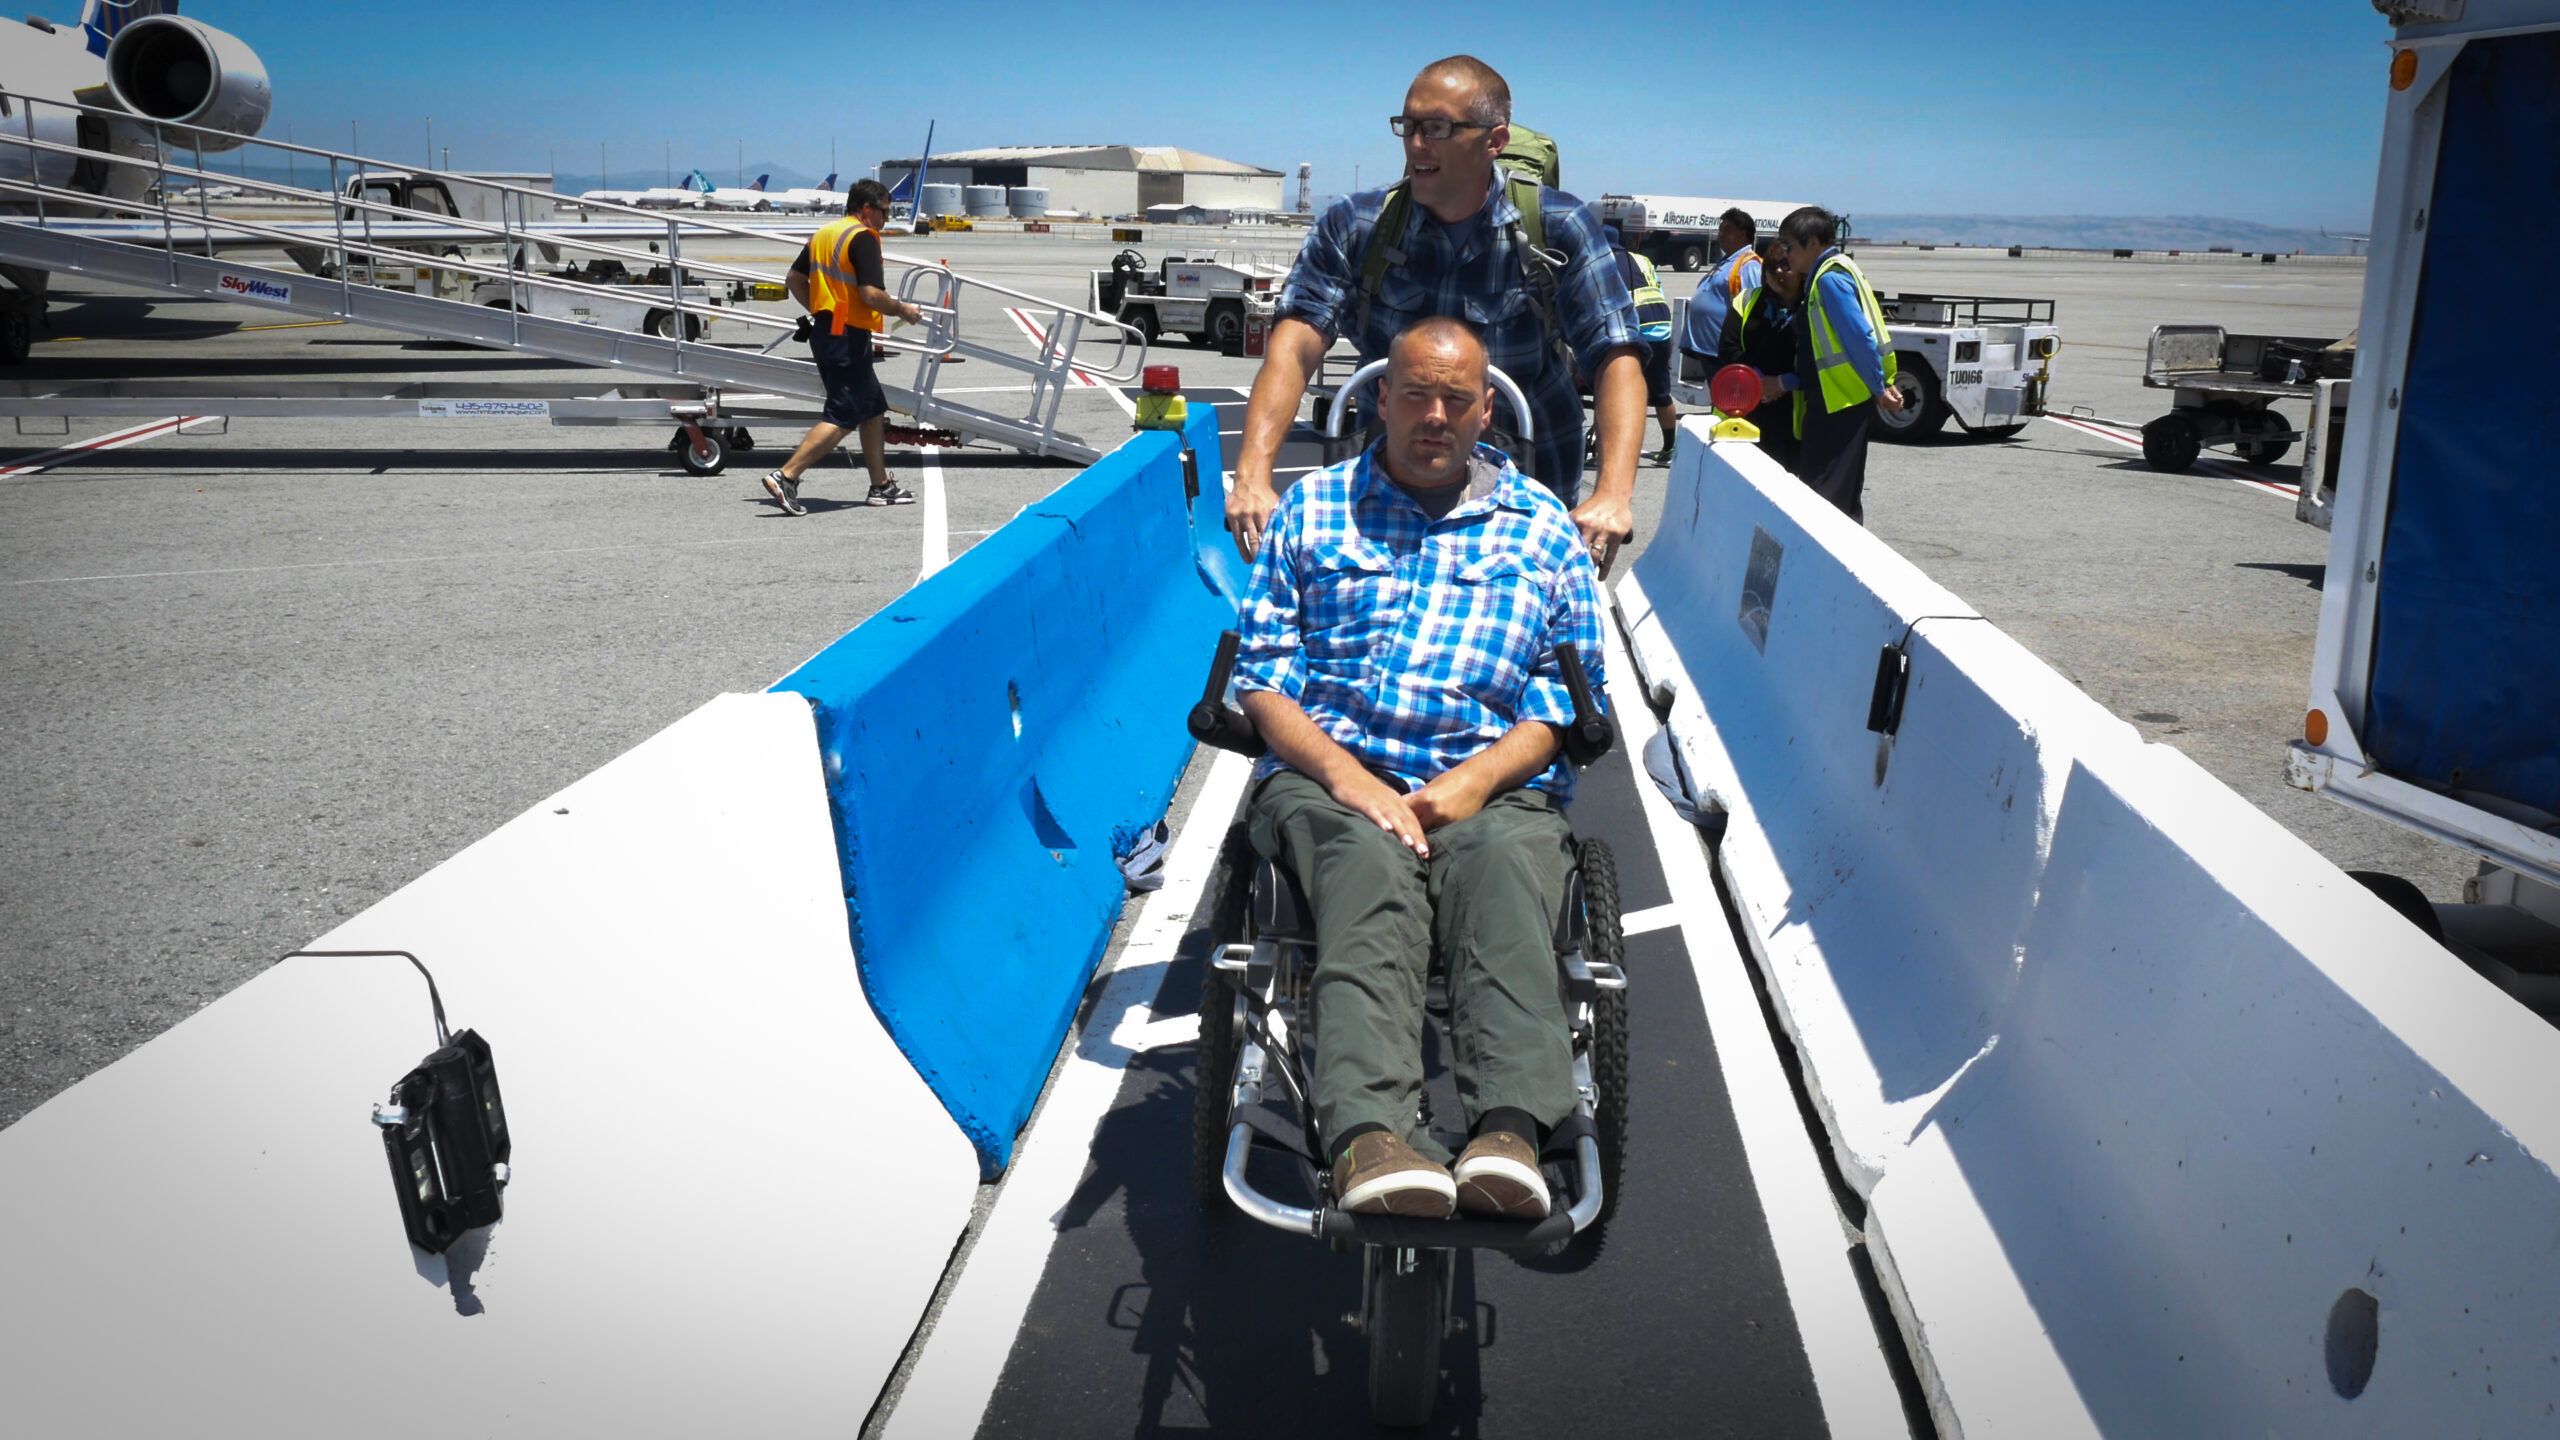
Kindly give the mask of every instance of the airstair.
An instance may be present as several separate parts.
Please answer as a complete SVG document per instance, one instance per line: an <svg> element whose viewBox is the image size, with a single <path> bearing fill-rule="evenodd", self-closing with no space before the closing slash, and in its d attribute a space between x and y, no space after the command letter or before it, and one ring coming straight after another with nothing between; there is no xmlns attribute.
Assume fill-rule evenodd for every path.
<svg viewBox="0 0 2560 1440"><path fill-rule="evenodd" d="M21 315L52 274L80 275L147 291L224 301L614 371L589 388L551 383L519 395L502 381L418 399L420 404L482 406L462 413L550 413L558 424L676 422L690 441L683 458L698 474L718 471L744 414L783 418L783 402L824 400L814 363L778 350L795 336L799 320L738 304L758 292L772 298L782 276L716 253L742 241L792 245L825 221L750 223L577 199L488 178L141 119L122 111L1 92L0 133L0 271L18 284ZM1144 337L1113 318L932 265L885 257L896 295L923 310L922 324L877 339L890 408L951 436L1089 464L1100 450L1057 426L1061 401L1079 372L1106 385L1134 384L1146 357ZM160 395L145 381L85 384L0 384L0 416L67 418L135 414L160 402L201 415L376 415L402 412L406 390L356 385L208 394L200 384ZM1045 338L1032 356L972 339L966 323L971 298L1028 312ZM1022 378L1024 407L1012 414L979 402L1002 387L973 386L969 403L935 392L949 361L966 359ZM388 175L437 199L437 214L385 199L371 181ZM762 349L705 342L713 321L769 332ZM130 140L111 153L47 138L103 127ZM252 158L293 175L325 176L325 186L253 177ZM209 150L239 145L238 174L204 168ZM248 205L210 200L212 186L234 187Z"/></svg>

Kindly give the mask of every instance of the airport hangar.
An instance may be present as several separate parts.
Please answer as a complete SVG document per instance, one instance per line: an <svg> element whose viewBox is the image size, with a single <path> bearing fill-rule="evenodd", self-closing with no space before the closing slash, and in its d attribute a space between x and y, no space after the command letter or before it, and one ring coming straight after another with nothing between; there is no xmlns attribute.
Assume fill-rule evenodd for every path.
<svg viewBox="0 0 2560 1440"><path fill-rule="evenodd" d="M1283 210L1283 173L1170 146L1085 145L992 147L932 155L925 184L1046 188L1051 208L1097 215L1139 214L1157 205L1190 205L1212 210L1274 212ZM893 189L917 169L919 157L882 160L878 178Z"/></svg>

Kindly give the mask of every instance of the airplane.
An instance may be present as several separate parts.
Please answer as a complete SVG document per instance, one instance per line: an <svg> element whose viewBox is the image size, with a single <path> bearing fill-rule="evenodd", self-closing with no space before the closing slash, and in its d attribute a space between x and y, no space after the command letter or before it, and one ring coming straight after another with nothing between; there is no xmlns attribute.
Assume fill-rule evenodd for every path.
<svg viewBox="0 0 2560 1440"><path fill-rule="evenodd" d="M770 178L770 174L760 174L752 184L743 188L715 186L697 169L691 177L701 189L696 204L698 208L735 210L768 211L773 208L772 199L766 188Z"/></svg>
<svg viewBox="0 0 2560 1440"><path fill-rule="evenodd" d="M794 187L775 192L770 196L773 209L781 212L820 213L842 209L847 191L838 187L838 173L830 172L816 188Z"/></svg>

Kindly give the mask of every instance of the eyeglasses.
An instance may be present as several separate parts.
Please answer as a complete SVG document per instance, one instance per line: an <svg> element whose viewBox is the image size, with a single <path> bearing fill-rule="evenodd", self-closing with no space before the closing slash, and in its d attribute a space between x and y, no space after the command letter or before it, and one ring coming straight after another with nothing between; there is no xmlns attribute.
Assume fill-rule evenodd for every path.
<svg viewBox="0 0 2560 1440"><path fill-rule="evenodd" d="M1462 129L1495 129L1494 124L1482 122L1456 121L1438 117L1418 117L1400 114L1388 117L1391 133L1401 138L1418 132L1425 140L1440 141L1448 139L1456 131Z"/></svg>

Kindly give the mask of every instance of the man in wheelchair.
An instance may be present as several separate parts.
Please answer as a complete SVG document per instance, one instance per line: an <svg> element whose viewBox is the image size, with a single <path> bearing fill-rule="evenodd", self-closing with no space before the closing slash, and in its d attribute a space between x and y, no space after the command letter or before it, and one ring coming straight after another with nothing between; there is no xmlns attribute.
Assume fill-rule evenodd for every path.
<svg viewBox="0 0 2560 1440"><path fill-rule="evenodd" d="M1570 1034L1556 980L1555 927L1575 860L1565 815L1574 775L1559 750L1575 708L1554 651L1570 644L1600 686L1602 638L1596 569L1563 503L1478 439L1492 416L1485 347L1464 322L1444 317L1420 321L1395 341L1379 405L1385 436L1361 456L1304 477L1278 503L1245 600L1235 684L1243 710L1268 747L1247 812L1253 847L1290 870L1309 899L1316 933L1314 1107L1343 1211L1413 1217L1543 1218L1552 1203L1538 1160L1544 1134L1575 1110ZM1426 977L1435 946L1446 965L1455 1077L1471 1138L1451 1169L1419 1118Z"/></svg>

